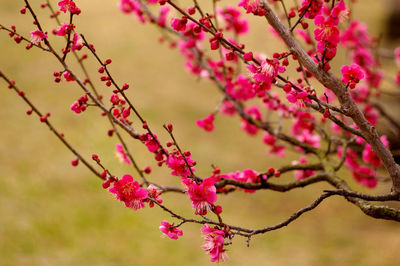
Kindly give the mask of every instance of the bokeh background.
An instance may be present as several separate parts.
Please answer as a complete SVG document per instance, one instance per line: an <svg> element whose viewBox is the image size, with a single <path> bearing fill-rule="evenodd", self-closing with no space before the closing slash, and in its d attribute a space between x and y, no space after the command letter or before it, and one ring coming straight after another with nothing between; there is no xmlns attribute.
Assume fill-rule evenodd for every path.
<svg viewBox="0 0 400 266"><path fill-rule="evenodd" d="M183 226L184 236L176 242L162 237L158 227L162 219L173 220L159 209L146 208L137 212L126 208L101 186L101 182L82 166L70 167L70 161L75 158L39 121L37 117L25 115L27 106L1 82L0 115L0 265L210 265L209 258L201 249L202 241L198 225ZM112 58L111 71L120 83L127 82L131 84L129 95L137 107L163 141L169 140L162 130L162 124L173 123L177 139L183 148L191 151L198 164L197 171L202 176L209 175L212 163L217 165L225 172L248 168L261 171L281 165L283 161L268 154L259 137L250 139L239 128L238 119L217 116L215 132L206 133L196 127L195 120L206 116L214 109L221 97L211 83L197 80L183 69L183 61L178 52L158 43L159 31L150 25L144 26L131 16L121 14L117 6L117 0L102 1L76 0L83 14L76 18L77 31L85 34L103 58ZM305 215L286 228L253 238L248 249L245 239L237 238L229 249L227 265L399 265L400 228L397 223L369 218L343 199L330 198L314 211ZM116 176L128 173L135 174L130 166L120 165L114 154L116 139L107 137L108 124L98 111L90 108L82 116L75 115L69 109L70 104L81 95L80 89L70 84L53 82L52 72L61 70L53 57L36 49L27 52L22 45L16 45L4 32L0 32L0 69L17 82L17 84L43 112L51 111L51 121L82 154L88 157L95 152ZM278 223L300 208L313 201L326 185L317 185L283 194L267 191L250 194L238 193L219 197L226 222L251 227L260 227ZM354 15L367 23L373 36L386 36L388 15L394 8L389 1L364 0L354 5ZM248 48L268 54L274 52L279 45L268 32L266 22L261 18L251 18L251 31L244 39ZM13 24L26 35L34 29L31 17L18 14L24 1L0 0L0 23L9 26ZM153 167L152 179L160 183L175 183L166 168L158 169L149 153L137 141L129 141L129 145L139 165ZM189 198L179 195L163 195L164 203L183 214L192 215ZM41 1L31 0L49 32L54 25L46 11L39 8ZM389 184L381 184L372 192L358 186L348 177L350 184L363 192L380 193L388 192ZM88 59L91 76L97 81L96 64ZM287 182L294 179L289 173L276 182ZM102 93L109 96L109 89L97 82ZM289 151L287 161L297 159L296 154ZM394 45L383 37L383 45L390 48ZM220 1L224 4L238 1ZM340 57L335 64L342 64Z"/></svg>

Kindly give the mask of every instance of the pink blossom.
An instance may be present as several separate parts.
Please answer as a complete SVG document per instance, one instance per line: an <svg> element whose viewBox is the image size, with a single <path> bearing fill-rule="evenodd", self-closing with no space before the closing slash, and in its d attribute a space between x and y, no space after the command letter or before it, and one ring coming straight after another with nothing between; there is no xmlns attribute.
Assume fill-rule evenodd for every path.
<svg viewBox="0 0 400 266"><path fill-rule="evenodd" d="M321 9L323 5L323 1L321 0L303 0L301 6L301 8L299 8L299 14L303 14L305 11L305 17L310 19L314 19L315 17L321 13Z"/></svg>
<svg viewBox="0 0 400 266"><path fill-rule="evenodd" d="M157 202L161 204L163 201L160 196L163 192L163 191L158 189L155 185L151 184L150 184L147 189L149 196L150 198L150 196ZM154 203L155 204L152 200L148 200L150 209L151 208L154 207Z"/></svg>
<svg viewBox="0 0 400 266"><path fill-rule="evenodd" d="M240 6L244 8L247 12L248 13L252 13L255 15L261 16L265 15L266 11L260 6L261 2L261 0L240 0L239 5L238 3L239 8Z"/></svg>
<svg viewBox="0 0 400 266"><path fill-rule="evenodd" d="M307 169L308 170L295 170L294 173L295 179L298 180L304 179L308 177L313 176L315 172L311 170ZM308 162L306 158L304 157L300 157L299 161L293 161L292 164L294 165L307 163Z"/></svg>
<svg viewBox="0 0 400 266"><path fill-rule="evenodd" d="M232 102L228 100L227 100L222 103L221 110L220 110L222 114L230 116L233 116L236 112L236 110Z"/></svg>
<svg viewBox="0 0 400 266"><path fill-rule="evenodd" d="M160 149L159 146L157 136L153 134L153 135L155 138L155 139L148 133L147 133L140 136L141 141L144 142L144 143L150 152L154 153L158 151Z"/></svg>
<svg viewBox="0 0 400 266"><path fill-rule="evenodd" d="M238 100L242 100L245 101L254 98L256 95L255 86L251 83L247 77L241 74L239 74L236 81L232 82L228 81L226 87L226 91L229 95Z"/></svg>
<svg viewBox="0 0 400 266"><path fill-rule="evenodd" d="M224 238L225 234L224 231L215 228L211 228L208 224L205 224L201 229L203 236L205 240L205 245L204 243L203 248L210 256L211 263L212 262L222 262L226 260L227 258L226 251L224 248Z"/></svg>
<svg viewBox="0 0 400 266"><path fill-rule="evenodd" d="M350 88L355 88L356 84L360 82L364 77L364 73L363 73L358 65L354 64L353 64L349 66L346 65L341 67L342 76L342 80L345 84L349 84Z"/></svg>
<svg viewBox="0 0 400 266"><path fill-rule="evenodd" d="M88 100L88 96L87 95L83 95L85 96L82 96L76 101L71 105L70 109L76 113L77 114L78 114L85 111L86 109L86 104Z"/></svg>
<svg viewBox="0 0 400 266"><path fill-rule="evenodd" d="M308 97L308 93L304 91L291 90L287 95L287 100L292 103L295 103L297 108L303 108L305 107L305 103L309 103L311 102L309 98Z"/></svg>
<svg viewBox="0 0 400 266"><path fill-rule="evenodd" d="M361 184L370 188L373 188L377 186L377 176L375 172L369 168L365 166L360 166L362 167L357 168L352 171L354 179Z"/></svg>
<svg viewBox="0 0 400 266"><path fill-rule="evenodd" d="M214 119L214 114L211 114L205 118L201 120L197 120L196 122L197 126L198 126L208 132L212 132L214 129L214 123L213 125Z"/></svg>
<svg viewBox="0 0 400 266"><path fill-rule="evenodd" d="M128 164L132 163L130 161L130 160L125 152L124 148L122 144L116 144L116 155L119 160L122 164L124 162Z"/></svg>
<svg viewBox="0 0 400 266"><path fill-rule="evenodd" d="M335 45L338 44L339 40L339 31L336 27L335 23L331 20L329 18L325 18L321 15L319 15L315 17L314 22L315 24L318 28L314 30L315 39L318 41L324 41L329 42Z"/></svg>
<svg viewBox="0 0 400 266"><path fill-rule="evenodd" d="M74 1L70 0L61 0L60 2L59 0L58 6L59 6L61 11L65 13L68 11L69 12L73 14L79 15L81 12L81 11L76 5Z"/></svg>
<svg viewBox="0 0 400 266"><path fill-rule="evenodd" d="M191 158L191 154L189 153L184 153L185 159L182 156L176 149L174 151L170 153L165 161L166 165L171 169L174 170L170 173L175 176L180 176L185 178L189 176L190 176L191 172L195 172L194 164L195 166L195 160L194 162ZM189 170L188 166L189 164L190 168ZM186 163L185 161L186 158Z"/></svg>
<svg viewBox="0 0 400 266"><path fill-rule="evenodd" d="M83 44L83 40L79 34L75 33L74 34L72 42L72 48L71 46L72 51L81 50L84 45Z"/></svg>
<svg viewBox="0 0 400 266"><path fill-rule="evenodd" d="M122 12L126 14L132 13L134 11L135 7L132 0L121 0L119 3L119 7Z"/></svg>
<svg viewBox="0 0 400 266"><path fill-rule="evenodd" d="M383 164L382 163L380 159L372 149L371 145L370 144L366 144L362 153L362 158L365 163L369 164L374 168L376 168ZM388 142L386 136L383 136L382 135L381 140L386 147L388 148L389 143Z"/></svg>
<svg viewBox="0 0 400 266"><path fill-rule="evenodd" d="M166 20L170 10L169 6L164 6L160 8L160 10L157 21L157 24L162 27L166 26Z"/></svg>
<svg viewBox="0 0 400 266"><path fill-rule="evenodd" d="M359 47L368 47L369 44L370 46L371 41L371 37L369 36L368 29L366 25L356 20L353 20L350 24L348 28L344 31L341 37L341 42L344 47L350 47L354 48Z"/></svg>
<svg viewBox="0 0 400 266"><path fill-rule="evenodd" d="M31 37L31 42L37 45L42 41L48 37L48 36L41 31L39 30L35 30L30 33Z"/></svg>
<svg viewBox="0 0 400 266"><path fill-rule="evenodd" d="M148 193L145 189L141 188L138 182L133 180L133 177L130 175L125 175L119 180L114 182L112 188L108 188L110 192L116 194L116 198L125 203L126 207L136 210L140 209L144 207L144 200L148 197Z"/></svg>
<svg viewBox="0 0 400 266"><path fill-rule="evenodd" d="M144 23L145 21L145 19L143 15L143 11L142 11L140 2L139 2L136 0L120 0L119 5L120 10L124 13L127 14L134 13L140 21L140 22Z"/></svg>
<svg viewBox="0 0 400 266"><path fill-rule="evenodd" d="M230 30L234 32L235 34L239 35L244 34L248 32L248 25L247 20L243 19L240 19L241 12L234 7L232 6L227 6L227 7L223 9L219 9L218 12L222 17L226 23L225 30Z"/></svg>
<svg viewBox="0 0 400 266"><path fill-rule="evenodd" d="M273 154L275 154L281 157L284 157L285 153L284 154L285 147L281 145L277 145L275 137L267 132L265 132L263 138L263 142L272 148L270 150L269 152Z"/></svg>
<svg viewBox="0 0 400 266"><path fill-rule="evenodd" d="M183 234L182 230L178 229L179 228L174 227L174 224L170 224L165 220L163 220L159 228L162 233L167 236L171 239L175 240L179 238L178 237L183 235Z"/></svg>
<svg viewBox="0 0 400 266"><path fill-rule="evenodd" d="M71 73L67 71L65 71L63 75L66 81L69 82L75 81L75 79Z"/></svg>
<svg viewBox="0 0 400 266"><path fill-rule="evenodd" d="M188 20L185 16L181 18L183 19L173 18L171 20L171 25L173 29L179 32L180 31L184 31L186 29L186 25L188 21Z"/></svg>
<svg viewBox="0 0 400 266"><path fill-rule="evenodd" d="M301 134L296 137L296 139L303 143L308 144L314 147L319 148L320 146L320 139L319 135L313 135L308 131L303 131ZM302 151L302 148L298 147L297 146L297 150Z"/></svg>
<svg viewBox="0 0 400 266"><path fill-rule="evenodd" d="M212 210L212 205L217 201L216 187L214 186L215 182L214 178L210 177L203 180L201 184L198 184L190 179L186 179L185 182L188 188L187 192L192 202L192 205L195 210L195 214L205 215L208 211Z"/></svg>
<svg viewBox="0 0 400 266"><path fill-rule="evenodd" d="M257 66L251 63L247 67L249 70L253 75L253 79L257 82L265 82L269 83L273 82L276 77L279 73L284 73L286 69L282 66L280 66L279 60L275 59L267 59L263 61L262 60L261 66Z"/></svg>
<svg viewBox="0 0 400 266"><path fill-rule="evenodd" d="M350 11L346 8L345 2L342 0L335 5L330 14L330 19L332 19L336 25L340 22L346 19L348 19Z"/></svg>
<svg viewBox="0 0 400 266"><path fill-rule="evenodd" d="M73 24L63 24L56 32L57 35L60 36L65 36L71 32L72 32L75 27Z"/></svg>
<svg viewBox="0 0 400 266"><path fill-rule="evenodd" d="M259 129L256 125L250 123L246 120L242 118L241 126L244 131L250 135L254 136L255 135L258 133ZM253 120L257 121L261 121L262 116L257 106L252 106L245 109L245 113L250 116Z"/></svg>

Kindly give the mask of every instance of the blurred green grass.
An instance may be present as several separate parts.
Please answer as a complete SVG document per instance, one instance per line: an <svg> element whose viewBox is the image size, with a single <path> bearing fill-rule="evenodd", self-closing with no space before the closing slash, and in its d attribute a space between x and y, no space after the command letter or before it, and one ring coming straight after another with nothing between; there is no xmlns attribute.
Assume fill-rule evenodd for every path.
<svg viewBox="0 0 400 266"><path fill-rule="evenodd" d="M74 158L35 117L28 117L23 113L28 107L2 84L0 121L2 126L0 133L0 265L160 265L209 265L209 258L201 249L202 242L199 227L195 225L185 225L183 238L175 242L162 237L157 227L162 219L173 220L158 209L146 209L136 212L127 209L100 186L100 182L83 167L71 168L69 162ZM214 109L221 97L210 83L196 80L182 70L183 62L177 51L171 52L166 45L157 44L159 32L151 26L144 26L130 16L121 15L114 1L103 1L93 8L93 1L80 0L79 5L84 13L75 20L78 31L84 33L103 58L113 58L111 69L119 83L128 82L133 86L128 94L156 132L162 132L163 123L173 122L176 136L181 146L190 150L198 164L197 170L203 177L210 173L210 164L217 164L224 172L251 167L259 171L282 164L281 160L267 154L259 138L249 138L239 130L237 120L223 117L217 117L215 133L207 134L197 128L194 121ZM397 249L400 243L398 224L369 218L342 199L332 197L311 213L306 215L284 229L254 238L249 249L244 239L237 238L229 249L228 265L400 265ZM117 140L106 137L108 127L97 111L89 109L81 118L69 112L69 105L82 94L77 87L64 83L57 85L52 82L51 73L60 68L52 57L34 49L29 52L9 39L4 32L0 32L0 66L27 94L40 109L52 113L51 120L85 156L97 153L116 175L133 172L130 167L119 165L112 151ZM311 202L325 186L317 185L310 188L283 194L266 191L250 195L239 193L219 197L226 222L251 227L271 225L283 220L296 210ZM18 30L28 33L33 29L30 17L17 14L23 1L0 0L0 22L6 25L16 24ZM276 45L269 33L263 34L267 25L259 18L251 18L256 25L245 39L252 50L271 53ZM373 34L379 35L384 7L376 1L367 0L365 5L357 5L356 14L367 20ZM140 145L134 141L129 144L140 166L151 165L154 170L151 178L160 182L173 182L167 169L158 169L152 158ZM192 213L189 200L184 196L164 195L164 203L187 215ZM376 191L387 191L387 186L382 185ZM43 10L38 10L42 18L48 14ZM41 1L31 1L37 9ZM290 175L282 178L282 182L292 179ZM93 61L87 61L88 65L97 68ZM161 139L167 140L165 134L159 133ZM92 71L93 80L97 78L96 72ZM101 91L106 94L107 90L104 86Z"/></svg>

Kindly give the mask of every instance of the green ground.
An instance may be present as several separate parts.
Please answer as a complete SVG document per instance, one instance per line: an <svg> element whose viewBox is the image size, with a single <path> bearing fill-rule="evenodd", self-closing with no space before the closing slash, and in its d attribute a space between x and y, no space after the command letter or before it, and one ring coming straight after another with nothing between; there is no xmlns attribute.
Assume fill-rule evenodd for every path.
<svg viewBox="0 0 400 266"><path fill-rule="evenodd" d="M24 114L27 106L1 83L0 177L0 265L207 265L210 259L201 249L202 242L199 227L195 225L184 225L184 235L178 242L161 237L158 227L161 220L171 218L158 209L145 209L137 212L127 209L100 186L100 182L83 167L73 168L68 163L74 158L35 117L29 117ZM268 155L263 147L258 147L261 139L251 139L239 130L237 121L229 118L217 117L215 133L207 134L197 128L193 122L213 110L220 97L209 82L199 82L182 71L182 59L165 46L157 43L158 33L153 27L144 27L130 17L121 15L116 6L117 1L102 1L93 5L93 1L81 0L79 4L84 12L76 21L78 31L83 32L95 45L100 55L114 59L110 68L120 82L128 82L134 86L129 92L135 104L156 132L161 132L162 124L172 122L180 144L191 151L198 164L198 173L204 177L211 171L209 166L213 163L228 171L250 167L261 171L282 162ZM234 245L229 247L229 260L227 265L400 265L400 257L398 253L400 228L397 223L375 220L366 216L342 199L332 198L285 229L254 238L249 249L243 239L235 239ZM28 54L22 46L17 46L1 31L0 40L0 69L9 74L17 83L44 112L52 110L51 120L85 156L96 152L116 175L132 172L131 168L119 165L112 152L117 140L106 137L107 127L97 111L89 110L81 118L69 111L69 106L81 93L77 88L65 83L55 85L50 74L59 67L53 58L33 48ZM238 193L218 199L224 207L224 216L227 222L252 227L272 225L284 219L296 210L313 201L325 186L317 186L284 194L261 192L251 195ZM0 23L7 25L15 24L20 31L30 32L33 28L30 17L17 14L23 1L0 0ZM369 21L373 34L379 35L382 16L385 6L370 0L356 11ZM140 165L150 164L154 168L153 178L161 183L171 179L166 169L157 169L150 155L135 141L130 146ZM260 19L253 19L261 21L248 37L250 48L270 52L274 50L268 32L261 36L266 24ZM193 213L187 197L166 194L164 202L185 214ZM375 192L388 191L388 185L380 185ZM293 179L292 175L282 176L282 182ZM33 1L36 7L40 1ZM160 134L165 141L167 136Z"/></svg>

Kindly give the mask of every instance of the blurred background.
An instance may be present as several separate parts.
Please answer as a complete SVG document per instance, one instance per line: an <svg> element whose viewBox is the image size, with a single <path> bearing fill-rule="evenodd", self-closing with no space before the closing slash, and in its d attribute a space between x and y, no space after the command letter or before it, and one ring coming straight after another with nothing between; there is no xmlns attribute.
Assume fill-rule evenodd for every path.
<svg viewBox="0 0 400 266"><path fill-rule="evenodd" d="M26 115L27 105L0 81L0 122L0 265L209 265L209 256L201 249L202 241L199 225L183 225L184 236L176 241L162 237L158 228L162 220L175 221L159 209L146 208L136 212L126 208L108 192L102 189L101 182L83 166L71 167L70 162L74 157L36 117ZM83 13L75 19L76 30L84 35L94 44L99 55L113 60L110 69L118 82L132 84L128 94L138 109L164 142L169 140L162 130L162 124L173 123L175 134L182 148L191 151L198 164L196 170L201 177L211 174L211 164L218 165L224 173L249 168L261 171L282 165L282 159L269 155L259 136L251 139L240 130L237 118L217 117L215 132L206 133L195 126L195 121L211 113L221 98L212 84L192 77L183 68L183 60L176 50L170 50L167 44L158 44L159 30L149 25L143 25L134 17L122 14L117 7L117 0L100 1L76 0ZM245 239L237 238L229 248L227 265L399 265L400 227L398 223L372 219L341 198L330 198L314 211L305 215L286 228L253 238L248 249ZM51 112L51 121L87 159L93 153L98 154L104 163L117 177L127 173L136 175L129 166L119 164L113 152L118 139L107 137L108 123L95 109L90 108L82 115L76 115L68 108L82 94L79 88L68 83L55 84L51 73L62 70L53 57L34 48L27 53L23 45L16 45L6 32L0 31L0 69L16 82L42 112ZM311 187L282 194L266 191L251 194L237 193L219 197L218 201L224 208L225 222L252 228L276 224L317 198L318 193L329 186L315 185ZM394 48L396 39L396 15L390 16L399 2L364 0L354 4L354 16L367 23L373 36L382 36L383 47ZM251 17L250 33L243 39L249 49L271 54L279 45L270 34L264 19ZM0 23L7 26L14 25L26 36L34 29L31 16L18 14L24 1L0 0ZM152 157L139 142L129 140L129 146L140 167L150 165L153 170L150 178L158 183L175 184L167 169L157 167ZM168 194L163 196L165 204L180 213L191 216L193 212L188 197ZM48 17L48 11L38 8L43 1L31 0L48 32L56 26ZM109 89L98 82L97 65L91 60L87 60L91 75L104 95L109 95ZM389 189L389 184L381 184L373 191L368 191L355 184L349 175L347 179L352 187L368 193L386 193ZM395 71L393 60L383 61L392 75ZM276 182L286 182L295 179L289 173ZM287 163L298 158L294 152L288 152ZM337 65L345 63L339 56ZM61 19L66 22L67 17L62 14ZM224 4L238 1L220 1ZM395 25L390 31L389 23Z"/></svg>

